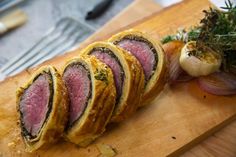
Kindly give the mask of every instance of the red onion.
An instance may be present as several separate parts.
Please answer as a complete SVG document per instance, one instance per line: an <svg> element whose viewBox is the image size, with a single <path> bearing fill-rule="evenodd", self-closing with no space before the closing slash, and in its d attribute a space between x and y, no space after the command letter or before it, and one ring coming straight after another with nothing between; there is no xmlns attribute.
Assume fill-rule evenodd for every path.
<svg viewBox="0 0 236 157"><path fill-rule="evenodd" d="M231 74L231 73L222 72L218 72L207 76L199 77L198 80L199 86L204 90L209 93L217 95L232 95L236 94L236 75Z"/></svg>
<svg viewBox="0 0 236 157"><path fill-rule="evenodd" d="M181 52L181 50L184 45L185 44L181 41L172 41L163 45L163 48L166 54L167 58L169 62L169 83L182 82L191 80L194 77L189 76L181 67L179 63L179 59Z"/></svg>
<svg viewBox="0 0 236 157"><path fill-rule="evenodd" d="M175 54L173 55L168 58L169 62L169 81L172 82L176 81L180 75L183 71L181 67L180 68L179 59L179 55L177 54Z"/></svg>

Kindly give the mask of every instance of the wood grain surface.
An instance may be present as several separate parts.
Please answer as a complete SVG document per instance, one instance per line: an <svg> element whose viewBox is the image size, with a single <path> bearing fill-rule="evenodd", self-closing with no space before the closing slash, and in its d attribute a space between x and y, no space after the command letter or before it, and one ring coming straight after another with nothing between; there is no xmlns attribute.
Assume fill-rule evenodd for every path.
<svg viewBox="0 0 236 157"><path fill-rule="evenodd" d="M236 105L236 97L218 97L202 92L198 87L194 81L186 84L180 84L171 88L167 87L159 97L150 105L141 109L132 117L126 121L114 126L109 126L107 132L93 144L86 148L79 148L69 143L61 142L47 149L45 149L33 154L26 154L23 150L23 146L19 134L19 130L16 126L15 95L15 89L30 77L30 73L35 70L28 70L14 77L8 79L0 84L0 90L2 93L0 96L0 150L2 156L34 156L38 155L43 156L73 156L97 156L99 153L96 147L96 143L102 143L109 144L117 150L119 156L156 156L177 155L188 148L206 137L213 132L235 119ZM145 31L157 38L167 33L171 33L180 26L189 26L196 23L202 15L200 10L208 8L209 3L205 0L201 1L188 0L183 3L171 7L166 10L156 14L140 23L136 23L135 28ZM203 156L203 151L209 156L222 155L217 149L215 154L211 154L212 149L205 149L205 144L191 150L190 154L184 154L187 155ZM73 52L61 57L58 57L45 63L55 65L59 70L66 60L75 56L77 52ZM194 149L198 149L201 154L195 154ZM228 156L233 156L233 154L226 151ZM190 12L193 16L187 16ZM217 148L217 144L213 145Z"/></svg>
<svg viewBox="0 0 236 157"><path fill-rule="evenodd" d="M195 146L194 145L192 149L186 151L183 155L180 156L185 157L236 157L236 121L234 121L228 125L201 142ZM121 28L119 27L124 27L134 22L152 14L163 8L152 0L135 0L132 4L119 14L111 20L104 26L85 41L84 44L86 44L90 43L99 39L99 36L105 36L108 32L112 33L112 32L117 30Z"/></svg>

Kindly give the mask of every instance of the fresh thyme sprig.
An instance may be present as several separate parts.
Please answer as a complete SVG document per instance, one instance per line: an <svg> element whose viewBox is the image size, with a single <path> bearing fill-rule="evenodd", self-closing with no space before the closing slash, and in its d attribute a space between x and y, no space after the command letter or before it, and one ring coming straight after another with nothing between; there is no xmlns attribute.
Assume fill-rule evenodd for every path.
<svg viewBox="0 0 236 157"><path fill-rule="evenodd" d="M226 7L221 7L226 10L225 11L221 11L217 9L210 8L208 11L204 11L205 15L205 17L201 20L200 25L201 32L200 33L199 37L197 38L197 42L198 46L200 46L202 42L203 43L210 47L221 54L223 58L223 70L230 72L229 71L233 70L231 69L236 67L236 6L233 5L230 0L229 0L225 2Z"/></svg>
<svg viewBox="0 0 236 157"><path fill-rule="evenodd" d="M185 42L192 41L192 40L197 41L197 47L200 48L204 45L206 45L213 49L221 55L223 59L222 68L225 71L232 72L236 72L236 6L229 0L225 2L225 7L220 7L226 11L222 11L215 8L211 8L203 11L205 14L204 18L200 21L200 25L196 27L190 29L188 32L184 30L178 31L175 35L171 35L163 38L162 41L163 44L174 40L180 40Z"/></svg>
<svg viewBox="0 0 236 157"><path fill-rule="evenodd" d="M161 40L162 44L163 44L167 43L171 41L178 40L182 41L186 43L189 41L197 40L198 37L200 33L200 31L199 27L193 27L192 29L191 27L189 31L186 31L186 30L182 28L178 29L176 34L172 35L169 35L165 37Z"/></svg>

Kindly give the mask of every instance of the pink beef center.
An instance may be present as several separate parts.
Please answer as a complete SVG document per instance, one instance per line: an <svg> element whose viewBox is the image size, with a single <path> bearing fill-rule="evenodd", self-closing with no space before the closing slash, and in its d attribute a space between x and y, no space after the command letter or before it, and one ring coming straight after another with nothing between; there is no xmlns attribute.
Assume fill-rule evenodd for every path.
<svg viewBox="0 0 236 157"><path fill-rule="evenodd" d="M141 64L143 68L146 80L148 80L152 74L153 69L155 64L155 57L152 51L147 43L140 41L133 40L129 39L122 39L118 44L119 46L133 54L139 61Z"/></svg>
<svg viewBox="0 0 236 157"><path fill-rule="evenodd" d="M70 112L69 119L69 123L70 125L74 122L81 116L84 111L86 107L86 106L90 91L90 79L89 79L87 70L82 66L80 65L74 65L72 66L67 68L64 74L63 78L67 87L70 101L70 107L69 114Z"/></svg>
<svg viewBox="0 0 236 157"><path fill-rule="evenodd" d="M95 50L97 51L93 51L91 54L95 56L100 60L110 67L113 73L116 87L117 95L118 99L120 97L122 90L122 77L121 75L122 71L121 67L116 59L109 54L101 51Z"/></svg>
<svg viewBox="0 0 236 157"><path fill-rule="evenodd" d="M22 99L20 103L20 108L21 112L24 116L22 117L25 129L33 136L35 136L39 133L40 129L44 122L46 118L46 115L48 110L48 106L50 98L50 87L49 82L50 76L47 74L42 74L33 82L25 92L22 97Z"/></svg>

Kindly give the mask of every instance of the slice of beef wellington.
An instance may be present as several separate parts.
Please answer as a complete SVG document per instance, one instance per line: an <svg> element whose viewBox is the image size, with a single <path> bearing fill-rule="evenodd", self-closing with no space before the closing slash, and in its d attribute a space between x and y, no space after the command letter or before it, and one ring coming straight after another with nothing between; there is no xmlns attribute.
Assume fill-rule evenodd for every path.
<svg viewBox="0 0 236 157"><path fill-rule="evenodd" d="M143 99L141 106L148 104L162 91L166 82L167 67L166 66L166 58L164 54L164 52L159 43L150 36L148 34L135 30L129 30L122 32L115 35L110 38L109 41L123 49L127 50L129 52L136 57L142 66L145 76L145 89Z"/></svg>
<svg viewBox="0 0 236 157"><path fill-rule="evenodd" d="M127 52L110 43L106 42L97 42L90 45L80 53L84 56L84 54L94 56L111 68L114 77L116 88L117 95L116 100L116 104L111 120L113 122L118 122L125 119L135 112L140 103L140 99L143 93L144 89L144 75L140 64L137 59Z"/></svg>
<svg viewBox="0 0 236 157"><path fill-rule="evenodd" d="M91 56L89 56L76 58L68 62L64 68L63 73L63 79L65 83L68 90L69 98L69 120L65 134L65 138L71 142L76 144L80 146L86 146L94 140L103 133L108 122L109 122L115 105L116 93L113 76L111 69L103 63L94 57Z"/></svg>
<svg viewBox="0 0 236 157"><path fill-rule="evenodd" d="M65 85L64 85L61 77L54 67L50 66L44 66L39 69L36 72L28 82L17 90L17 110L19 113L19 117L22 137L24 142L26 146L26 151L32 152L43 146L48 145L54 142L63 135L64 129L68 119L68 97Z"/></svg>

